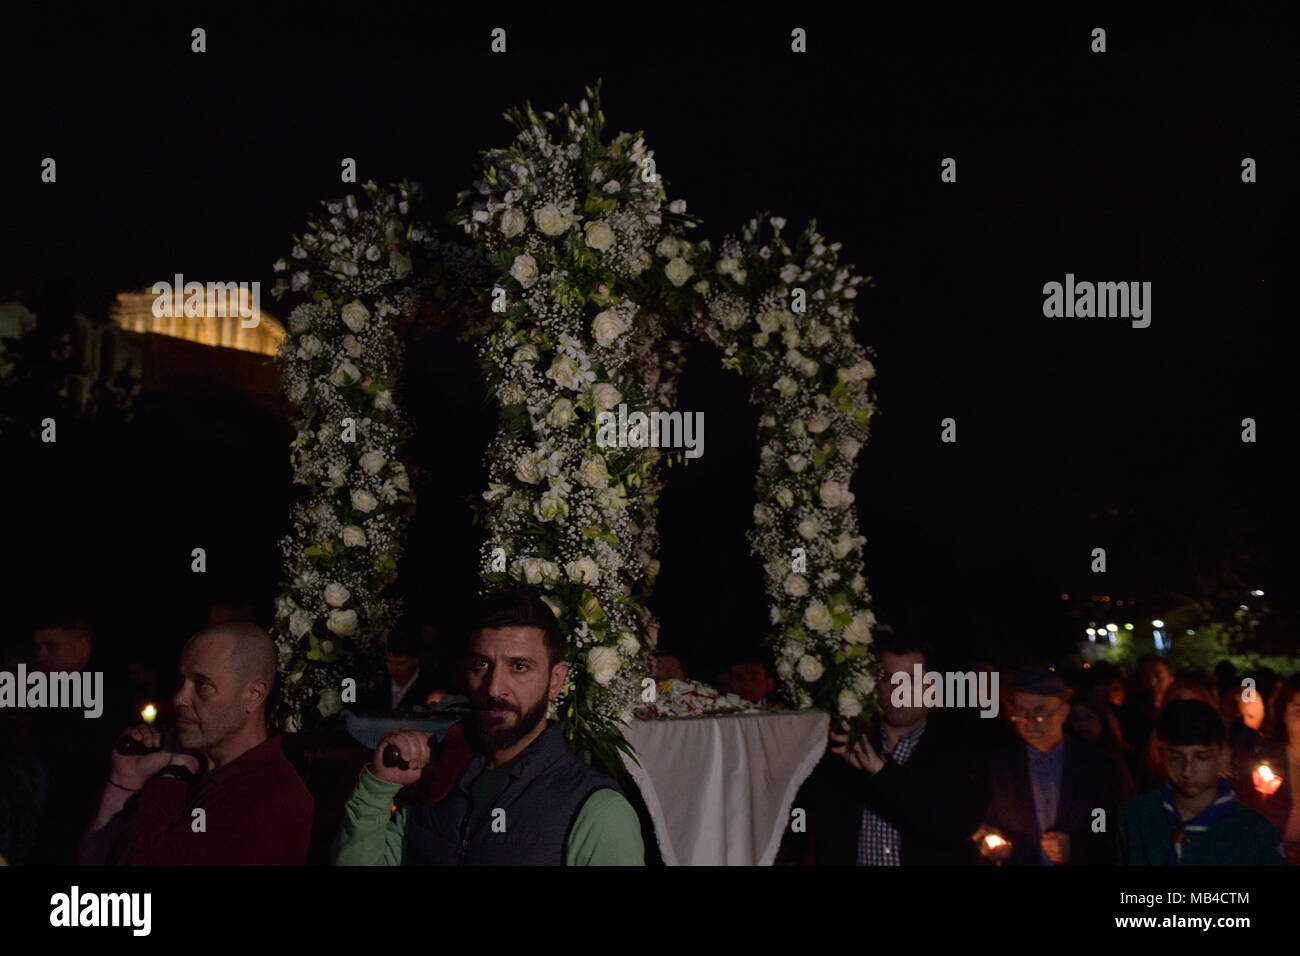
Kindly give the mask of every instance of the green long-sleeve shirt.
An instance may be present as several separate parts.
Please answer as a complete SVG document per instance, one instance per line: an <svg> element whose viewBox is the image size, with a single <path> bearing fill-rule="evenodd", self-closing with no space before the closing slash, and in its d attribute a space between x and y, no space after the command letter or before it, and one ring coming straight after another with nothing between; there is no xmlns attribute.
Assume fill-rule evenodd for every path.
<svg viewBox="0 0 1300 956"><path fill-rule="evenodd" d="M333 861L335 865L398 865L402 864L407 810L403 807L392 813L393 798L402 786L381 781L367 768L363 769L358 783L346 805L342 827L334 846ZM644 849L638 817L625 797L610 788L593 792L582 805L569 834L565 849L566 864L572 866L644 865ZM473 786L474 821L486 812L504 780L504 772L485 770Z"/></svg>

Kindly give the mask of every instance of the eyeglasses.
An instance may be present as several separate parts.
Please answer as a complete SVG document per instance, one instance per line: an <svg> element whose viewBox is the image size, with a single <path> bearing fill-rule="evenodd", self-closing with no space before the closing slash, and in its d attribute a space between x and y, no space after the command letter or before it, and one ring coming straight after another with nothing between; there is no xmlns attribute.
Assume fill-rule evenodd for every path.
<svg viewBox="0 0 1300 956"><path fill-rule="evenodd" d="M1010 715L1009 719L1014 722L1019 723L1032 723L1036 725L1040 725L1054 716L1060 711L1064 703L1063 701L1049 711L1040 711L1023 715L1016 714Z"/></svg>

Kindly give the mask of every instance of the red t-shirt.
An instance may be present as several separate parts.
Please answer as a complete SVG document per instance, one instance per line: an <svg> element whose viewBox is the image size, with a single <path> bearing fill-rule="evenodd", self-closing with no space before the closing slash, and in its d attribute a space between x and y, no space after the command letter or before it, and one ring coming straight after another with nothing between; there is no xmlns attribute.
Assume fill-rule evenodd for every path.
<svg viewBox="0 0 1300 956"><path fill-rule="evenodd" d="M306 861L314 808L312 797L283 752L278 735L250 749L230 763L205 773L189 784L171 775L156 775L124 807L126 821L108 857L109 865L303 865ZM197 833L196 809L203 809L204 828Z"/></svg>

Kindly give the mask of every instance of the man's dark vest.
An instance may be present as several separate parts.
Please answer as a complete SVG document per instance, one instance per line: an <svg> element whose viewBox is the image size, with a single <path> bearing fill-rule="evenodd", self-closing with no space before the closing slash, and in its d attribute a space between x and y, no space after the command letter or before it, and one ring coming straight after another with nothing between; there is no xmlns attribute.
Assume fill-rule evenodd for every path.
<svg viewBox="0 0 1300 956"><path fill-rule="evenodd" d="M585 800L597 790L609 788L622 794L612 777L593 769L566 750L561 724L552 722L510 766L508 782L472 831L467 830L472 804L470 788L486 766L486 757L477 753L464 769L450 793L440 801L411 807L407 813L403 865L564 865L569 831ZM493 831L494 810L505 810L504 832Z"/></svg>

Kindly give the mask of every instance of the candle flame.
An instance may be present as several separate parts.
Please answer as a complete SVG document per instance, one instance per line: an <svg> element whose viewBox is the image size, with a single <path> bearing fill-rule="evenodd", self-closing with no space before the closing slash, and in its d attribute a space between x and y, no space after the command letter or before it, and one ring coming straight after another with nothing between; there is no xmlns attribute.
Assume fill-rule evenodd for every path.
<svg viewBox="0 0 1300 956"><path fill-rule="evenodd" d="M1263 781L1270 782L1276 778L1270 767L1266 764L1261 764L1258 769L1258 773Z"/></svg>
<svg viewBox="0 0 1300 956"><path fill-rule="evenodd" d="M1007 841L995 834L990 834L985 837L985 843L988 848L993 849L997 848L1006 844Z"/></svg>
<svg viewBox="0 0 1300 956"><path fill-rule="evenodd" d="M156 718L157 711L154 705L150 703L145 706L141 712L141 716L145 723L152 724Z"/></svg>

